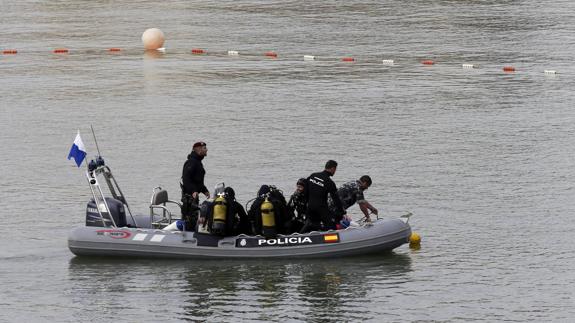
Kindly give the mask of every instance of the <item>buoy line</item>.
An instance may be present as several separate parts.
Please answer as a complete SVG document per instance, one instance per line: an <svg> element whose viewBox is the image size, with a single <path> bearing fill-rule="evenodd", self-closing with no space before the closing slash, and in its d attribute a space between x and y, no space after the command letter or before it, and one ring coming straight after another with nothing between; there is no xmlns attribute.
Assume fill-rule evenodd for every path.
<svg viewBox="0 0 575 323"><path fill-rule="evenodd" d="M488 67L484 65L482 66L470 63L461 63L457 64L450 62L442 62L437 60L412 58L400 60L385 58L381 55L371 55L368 57L342 56L344 57L326 56L322 56L306 54L281 54L276 51L264 51L260 52L235 50L213 51L202 48L193 48L185 51L177 50L167 50L161 47L154 49L143 51L137 48L127 48L115 47L96 49L73 49L61 47L43 51L37 50L24 50L9 48L0 50L0 57L16 57L30 55L74 56L83 55L111 55L115 56L120 55L128 56L133 55L141 55L147 52L153 52L162 56L189 55L193 57L203 56L241 58L246 58L250 59L259 58L264 60L291 61L320 62L329 62L345 64L366 64L381 65L390 67L399 66L405 67L411 64L415 65L418 63L422 66L428 68L437 68L441 66L459 66L463 69L483 69ZM512 74L519 71L512 65L504 65L498 69L506 74ZM556 70L552 69L542 69L540 72L548 76L554 76L560 73ZM163 45L163 42L156 43Z"/></svg>
<svg viewBox="0 0 575 323"><path fill-rule="evenodd" d="M339 57L319 57L315 55L303 54L305 55L289 55L281 56L275 51L271 50L258 53L254 52L233 50L221 51L208 51L202 48L192 48L188 53L194 56L220 56L256 58L261 58L285 61L294 60L332 62L340 62L348 64L375 64L387 66L396 66L396 61L390 58L368 59L358 59L352 56ZM158 28L148 28L143 33L141 37L142 43L146 52L155 54L151 56L161 56L168 55L164 47L165 39L165 34ZM91 49L71 50L67 48L55 48L51 50L51 54L62 56L88 54L93 55L103 53L118 55L142 55L142 50L132 49L125 50L119 47L113 47L106 49ZM436 66L436 61L427 58L418 60L423 65L430 68ZM2 49L2 56L15 56L20 52L16 49ZM478 69L477 65L469 63L463 63L460 68L467 69ZM505 66L501 69L505 73L515 73L516 69L512 66ZM553 76L559 73L555 70L544 69L544 74L548 76ZM182 54L177 51L169 51L169 54ZM37 50L23 53L40 53Z"/></svg>

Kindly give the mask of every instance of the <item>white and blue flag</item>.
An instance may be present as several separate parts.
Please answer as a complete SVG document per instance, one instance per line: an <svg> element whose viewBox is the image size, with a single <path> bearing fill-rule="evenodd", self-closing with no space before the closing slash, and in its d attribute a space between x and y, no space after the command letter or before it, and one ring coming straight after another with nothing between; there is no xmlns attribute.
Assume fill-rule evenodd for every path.
<svg viewBox="0 0 575 323"><path fill-rule="evenodd" d="M79 131L78 131L77 135L71 148L68 156L68 160L72 159L72 157L75 161L78 167L80 167L81 163L82 163L86 156L86 150L81 138Z"/></svg>

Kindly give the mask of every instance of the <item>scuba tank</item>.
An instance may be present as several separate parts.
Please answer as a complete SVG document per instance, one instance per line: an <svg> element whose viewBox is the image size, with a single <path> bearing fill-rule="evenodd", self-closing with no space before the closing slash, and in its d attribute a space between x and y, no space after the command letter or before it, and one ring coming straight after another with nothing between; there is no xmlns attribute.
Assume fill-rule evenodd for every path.
<svg viewBox="0 0 575 323"><path fill-rule="evenodd" d="M219 194L217 198L215 198L214 202L212 218L213 216L213 222L211 228L211 232L215 234L221 234L221 235L225 234L226 221L227 209L227 202L223 195L224 194Z"/></svg>
<svg viewBox="0 0 575 323"><path fill-rule="evenodd" d="M267 196L262 204L261 204L260 208L262 220L262 234L267 238L272 238L276 236L275 219L274 208L273 204L269 201Z"/></svg>

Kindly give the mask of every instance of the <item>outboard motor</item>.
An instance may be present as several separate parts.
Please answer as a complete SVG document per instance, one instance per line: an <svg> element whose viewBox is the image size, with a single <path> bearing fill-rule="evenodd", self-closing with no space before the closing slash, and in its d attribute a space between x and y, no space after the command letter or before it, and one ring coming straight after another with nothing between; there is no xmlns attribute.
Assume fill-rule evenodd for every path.
<svg viewBox="0 0 575 323"><path fill-rule="evenodd" d="M113 225L112 221L109 218L108 214L104 211L102 214L104 218L105 226L102 222L102 218L99 213L94 198L87 203L86 214L86 226L103 227L109 227ZM127 226L126 217L125 211L123 203L115 199L106 196L106 201L110 210L113 219L117 227L123 227Z"/></svg>

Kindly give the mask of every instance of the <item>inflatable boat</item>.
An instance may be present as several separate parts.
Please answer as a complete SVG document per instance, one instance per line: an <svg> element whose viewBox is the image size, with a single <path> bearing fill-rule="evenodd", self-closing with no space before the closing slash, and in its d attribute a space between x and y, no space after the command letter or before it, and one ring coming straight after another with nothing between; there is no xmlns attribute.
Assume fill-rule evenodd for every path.
<svg viewBox="0 0 575 323"><path fill-rule="evenodd" d="M409 242L411 231L409 220L410 214L396 219L379 219L338 230L302 234L280 235L271 238L243 235L221 237L205 232L182 231L174 228L175 219L167 205L180 203L168 199L168 192L158 187L154 189L149 208L151 214L141 215L133 215L110 169L100 157L90 162L86 175L94 198L86 205L86 225L72 229L68 237L68 245L71 252L78 256L158 257L167 258L310 258L361 255L386 252ZM107 185L108 191L106 195L99 181L103 177Z"/></svg>

